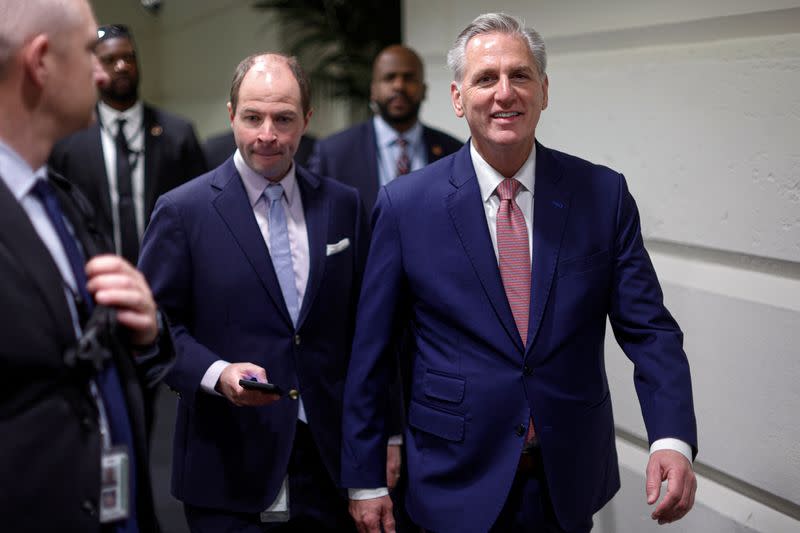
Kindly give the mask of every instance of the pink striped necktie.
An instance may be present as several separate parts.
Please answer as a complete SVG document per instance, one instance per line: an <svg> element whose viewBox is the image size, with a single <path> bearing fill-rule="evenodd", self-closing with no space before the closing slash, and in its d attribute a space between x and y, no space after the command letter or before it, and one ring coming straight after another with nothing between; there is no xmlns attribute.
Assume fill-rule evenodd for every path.
<svg viewBox="0 0 800 533"><path fill-rule="evenodd" d="M506 178L496 187L496 192L500 199L500 206L497 214L496 229L500 273L507 298L524 347L527 342L530 300L531 278L531 262L527 229L522 211L516 203L515 198L521 184L518 180ZM529 423L525 440L525 447L534 446L536 439L532 418Z"/></svg>
<svg viewBox="0 0 800 533"><path fill-rule="evenodd" d="M500 274L508 301L518 330L524 346L527 341L529 314L531 279L531 269L528 233L523 214L514 199L521 184L518 180L506 178L496 187L496 192L500 199L500 206L497 214L496 227Z"/></svg>
<svg viewBox="0 0 800 533"><path fill-rule="evenodd" d="M402 137L398 137L396 143L400 149L400 153L398 157L396 162L396 166L397 176L400 176L406 174L410 171L410 160L407 149L408 141Z"/></svg>

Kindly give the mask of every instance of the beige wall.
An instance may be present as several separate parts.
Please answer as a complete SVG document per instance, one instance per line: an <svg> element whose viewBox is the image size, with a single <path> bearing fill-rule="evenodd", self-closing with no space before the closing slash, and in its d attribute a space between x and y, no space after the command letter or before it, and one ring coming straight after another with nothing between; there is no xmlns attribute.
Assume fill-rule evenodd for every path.
<svg viewBox="0 0 800 533"><path fill-rule="evenodd" d="M157 16L150 14L140 6L138 0L91 0L98 20L99 24L120 23L130 26L136 38L142 73L141 94L146 100L192 120L202 138L227 129L229 125L226 108L232 74L239 61L251 53L267 50L282 51L280 36L268 14L250 9L250 0L166 0ZM315 113L308 130L313 134L325 135L347 125L347 108L339 103L314 97Z"/></svg>

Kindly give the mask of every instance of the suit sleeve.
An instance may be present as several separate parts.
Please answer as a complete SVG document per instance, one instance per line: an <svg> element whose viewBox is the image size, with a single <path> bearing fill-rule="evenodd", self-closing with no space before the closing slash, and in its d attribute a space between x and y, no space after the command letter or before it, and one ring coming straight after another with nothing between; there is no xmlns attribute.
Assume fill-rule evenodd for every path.
<svg viewBox="0 0 800 533"><path fill-rule="evenodd" d="M635 366L634 381L650 443L661 438L676 438L688 443L697 454L697 437L688 360L683 349L683 333L664 305L662 291L642 238L638 211L634 200L628 190L624 177L620 176L620 192L617 213L617 236L615 246L615 261L609 317L617 342Z"/></svg>
<svg viewBox="0 0 800 533"><path fill-rule="evenodd" d="M191 124L187 124L187 131L181 149L181 164L184 171L185 182L208 171L206 158L201 146L196 136L194 129Z"/></svg>
<svg viewBox="0 0 800 533"><path fill-rule="evenodd" d="M163 196L157 201L151 221L144 235L138 267L149 281L155 300L166 317L177 358L175 365L164 380L170 387L180 393L185 400L191 401L199 390L202 377L210 365L220 359L217 355L197 341L191 333L193 301L191 253L188 240L182 224L179 210L168 196Z"/></svg>
<svg viewBox="0 0 800 533"><path fill-rule="evenodd" d="M386 486L385 472L386 444L389 433L387 392L395 365L395 346L406 324L396 318L405 315L405 279L402 267L401 245L394 213L386 192L382 189L373 215L374 227L359 301L353 349L345 386L343 414L342 487L370 488Z"/></svg>

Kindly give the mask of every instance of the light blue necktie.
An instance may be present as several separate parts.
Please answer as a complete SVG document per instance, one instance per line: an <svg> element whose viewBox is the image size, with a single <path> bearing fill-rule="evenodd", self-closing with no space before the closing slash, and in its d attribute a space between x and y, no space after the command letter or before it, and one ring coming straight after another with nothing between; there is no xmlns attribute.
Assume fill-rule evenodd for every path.
<svg viewBox="0 0 800 533"><path fill-rule="evenodd" d="M270 204L268 219L270 239L270 255L279 282L286 306L289 312L292 322L296 326L299 313L298 295L295 283L295 275L289 242L288 229L284 211L281 201L284 191L280 184L270 184L263 193Z"/></svg>

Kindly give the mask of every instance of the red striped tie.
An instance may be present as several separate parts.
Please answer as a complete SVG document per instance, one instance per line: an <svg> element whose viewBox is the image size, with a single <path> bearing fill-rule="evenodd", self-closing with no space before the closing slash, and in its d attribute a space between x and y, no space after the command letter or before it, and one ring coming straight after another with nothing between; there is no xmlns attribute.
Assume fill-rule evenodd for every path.
<svg viewBox="0 0 800 533"><path fill-rule="evenodd" d="M528 233L523 214L514 199L521 185L517 180L506 178L495 188L500 201L496 224L500 272L504 287L523 345L527 344L531 281L531 268ZM533 420L530 418L525 441L526 448L535 445L536 438Z"/></svg>
<svg viewBox="0 0 800 533"><path fill-rule="evenodd" d="M531 279L531 269L528 233L523 214L514 199L521 184L517 180L505 178L496 188L496 192L500 199L500 206L497 214L496 229L500 272L506 295L524 346L527 341L529 314Z"/></svg>
<svg viewBox="0 0 800 533"><path fill-rule="evenodd" d="M396 164L397 176L400 176L406 174L410 171L410 160L407 149L408 141L399 136L396 142L400 149L400 153L397 159Z"/></svg>

